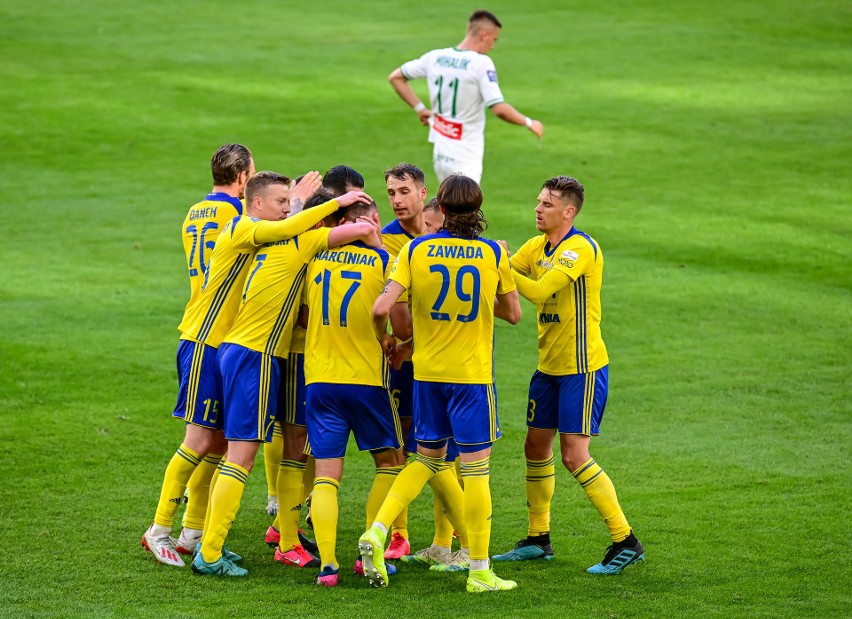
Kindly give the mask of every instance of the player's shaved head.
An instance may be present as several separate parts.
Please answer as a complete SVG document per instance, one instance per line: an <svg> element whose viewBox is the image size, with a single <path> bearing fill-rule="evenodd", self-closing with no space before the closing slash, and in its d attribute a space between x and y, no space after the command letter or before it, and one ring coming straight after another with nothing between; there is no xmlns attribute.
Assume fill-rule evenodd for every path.
<svg viewBox="0 0 852 619"><path fill-rule="evenodd" d="M282 185L289 188L290 178L272 171L261 171L250 178L246 186L245 193L246 204L251 204L254 198L258 196L262 196L270 186L277 185Z"/></svg>
<svg viewBox="0 0 852 619"><path fill-rule="evenodd" d="M217 149L211 160L211 169L214 185L231 185L237 181L240 173L250 173L252 162L252 155L248 148L240 144L226 144Z"/></svg>
<svg viewBox="0 0 852 619"><path fill-rule="evenodd" d="M468 20L468 31L472 34L478 34L483 27L492 26L498 28L502 28L502 24L496 16L495 14L487 10L479 9L472 13Z"/></svg>
<svg viewBox="0 0 852 619"><path fill-rule="evenodd" d="M565 204L574 207L578 213L582 207L584 200L584 187L578 180L572 177L563 175L547 179L540 189L547 190L555 197L559 199Z"/></svg>
<svg viewBox="0 0 852 619"><path fill-rule="evenodd" d="M425 173L418 167L409 163L401 163L385 171L385 181L387 182L388 178L394 178L401 181L410 180L414 181L417 188L422 188L425 184Z"/></svg>
<svg viewBox="0 0 852 619"><path fill-rule="evenodd" d="M432 198L424 204L424 211L439 211L439 204L437 198Z"/></svg>

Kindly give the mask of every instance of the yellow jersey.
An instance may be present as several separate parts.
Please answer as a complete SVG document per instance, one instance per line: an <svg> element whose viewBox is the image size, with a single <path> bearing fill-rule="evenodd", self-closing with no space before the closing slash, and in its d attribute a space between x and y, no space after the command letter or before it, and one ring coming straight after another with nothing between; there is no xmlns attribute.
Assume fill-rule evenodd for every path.
<svg viewBox="0 0 852 619"><path fill-rule="evenodd" d="M416 237L406 231L396 218L391 222L383 227L381 236L383 245L388 254L392 256L398 256L403 245Z"/></svg>
<svg viewBox="0 0 852 619"><path fill-rule="evenodd" d="M528 241L511 256L511 265L519 273L537 281L553 268L569 276L570 284L537 305L539 358L538 370L549 375L563 375L593 372L607 365L609 360L601 332L601 305L600 298L604 261L603 254L597 242L588 235L572 227L568 234L553 248L544 234Z"/></svg>
<svg viewBox="0 0 852 619"><path fill-rule="evenodd" d="M244 205L240 199L221 192L214 192L207 195L202 201L190 207L181 229L182 238L190 282L190 300L200 293L204 278L217 237L226 224L235 217L243 214Z"/></svg>
<svg viewBox="0 0 852 619"><path fill-rule="evenodd" d="M240 304L232 326L223 341L227 343L234 343L254 351L285 358L289 353L291 336L298 314L307 265L316 253L328 248L330 228L319 228L290 239L265 244L255 252L249 275L246 280Z"/></svg>
<svg viewBox="0 0 852 619"><path fill-rule="evenodd" d="M306 334L306 329L297 324L294 327L290 343L289 352L292 353L304 354L305 350Z"/></svg>
<svg viewBox="0 0 852 619"><path fill-rule="evenodd" d="M337 200L332 200L327 203L301 212L282 221L269 221L242 215L231 219L225 226L218 237L205 273L201 291L187 303L183 318L178 328L183 339L204 343L217 348L230 329L240 305L241 293L255 250L264 243L287 239L307 230L338 208Z"/></svg>
<svg viewBox="0 0 852 619"><path fill-rule="evenodd" d="M389 255L385 250L369 247L360 241L318 253L308 266L306 285L307 304L310 308L306 338L304 367L306 384L319 383L354 384L389 388L389 368L381 347L375 337L372 325L372 306L383 290L388 269Z"/></svg>
<svg viewBox="0 0 852 619"><path fill-rule="evenodd" d="M481 238L469 240L443 232L419 237L403 246L388 278L408 289L412 314L414 345L413 359L415 380L448 383L493 384L494 301L497 294L506 294L516 289L505 249L493 241Z"/></svg>

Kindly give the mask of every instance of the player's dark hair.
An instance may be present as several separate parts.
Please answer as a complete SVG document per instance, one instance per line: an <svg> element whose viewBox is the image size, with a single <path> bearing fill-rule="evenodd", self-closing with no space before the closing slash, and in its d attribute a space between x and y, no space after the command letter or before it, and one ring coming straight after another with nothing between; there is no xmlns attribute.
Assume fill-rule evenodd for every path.
<svg viewBox="0 0 852 619"><path fill-rule="evenodd" d="M426 202L423 209L425 211L439 211L439 204L437 198L433 198Z"/></svg>
<svg viewBox="0 0 852 619"><path fill-rule="evenodd" d="M353 186L363 190L365 183L364 179L361 174L349 166L341 164L333 167L325 174L322 181L322 185L333 192L336 197L344 194L348 191L348 187Z"/></svg>
<svg viewBox="0 0 852 619"><path fill-rule="evenodd" d="M304 205L303 210L318 206L327 202L337 197L328 189L324 187L320 187L317 191L308 198Z"/></svg>
<svg viewBox="0 0 852 619"><path fill-rule="evenodd" d="M270 185L278 185L289 186L290 178L272 171L262 171L254 175L248 182L245 189L245 198L246 204L251 204L254 198L264 192Z"/></svg>
<svg viewBox="0 0 852 619"><path fill-rule="evenodd" d="M378 208L375 202L372 200L368 203L357 202L343 209L339 209L337 213L342 213L341 218L342 218L349 222L356 222L357 218L369 216L378 211Z"/></svg>
<svg viewBox="0 0 852 619"><path fill-rule="evenodd" d="M414 181L417 187L421 187L425 185L425 175L423 171L415 165L408 163L401 163L387 170L384 177L386 182L391 177L403 181L409 178Z"/></svg>
<svg viewBox="0 0 852 619"><path fill-rule="evenodd" d="M442 229L462 238L472 239L479 237L489 225L481 209L483 197L480 187L476 181L460 174L453 174L444 179L438 190L436 198L440 206L444 208L445 214L445 219Z"/></svg>
<svg viewBox="0 0 852 619"><path fill-rule="evenodd" d="M475 33L479 31L480 24L486 21L489 22L499 28L502 28L502 24L493 12L483 9L478 9L472 13L468 20L468 29Z"/></svg>
<svg viewBox="0 0 852 619"><path fill-rule="evenodd" d="M214 185L229 185L237 181L238 176L242 172L250 172L252 155L248 148L240 144L227 144L222 146L216 151L211 159L211 169Z"/></svg>
<svg viewBox="0 0 852 619"><path fill-rule="evenodd" d="M552 192L558 192L562 201L570 205L575 207L577 212L581 210L584 200L584 187L578 180L572 177L563 175L549 179L542 185L542 189L546 189Z"/></svg>

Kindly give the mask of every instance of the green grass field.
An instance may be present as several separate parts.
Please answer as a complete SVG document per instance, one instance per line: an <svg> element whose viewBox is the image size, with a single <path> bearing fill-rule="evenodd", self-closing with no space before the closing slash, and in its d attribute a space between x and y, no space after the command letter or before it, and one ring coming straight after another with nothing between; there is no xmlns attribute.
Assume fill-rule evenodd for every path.
<svg viewBox="0 0 852 619"><path fill-rule="evenodd" d="M178 230L187 208L210 188L209 157L220 144L238 140L253 149L258 167L294 175L344 162L362 171L387 220L382 170L404 160L427 169L431 196L436 188L424 132L385 81L391 69L427 50L459 42L470 6L450 2L270 3L0 2L0 136L7 152L0 160L5 228L0 256L0 617L487 617L846 617L852 615L849 515L852 506L850 372L852 365L852 119L852 7L842 1L664 2L490 2L505 26L493 56L507 100L547 127L541 143L523 129L489 119L483 187L492 238L506 238L514 248L534 234L534 199L544 178L569 173L586 183L586 204L577 226L596 237L606 254L603 328L611 359L611 391L603 431L592 452L614 480L626 514L647 548L647 561L617 577L590 577L583 569L599 560L608 541L604 525L566 470L559 470L553 518L555 561L502 566L498 573L520 582L517 591L481 597L464 594L464 579L405 567L387 590L376 591L349 574L336 590L316 590L311 574L276 566L261 538L268 523L262 465L255 469L230 540L252 572L244 581L205 579L157 564L138 544L151 520L164 468L183 432L169 416L174 404L176 331L188 291ZM536 362L534 308L524 301L525 318L518 327L498 326L496 355L502 430L492 461L493 552L502 552L526 533L522 449L527 382ZM340 558L345 567L354 561L371 467L370 458L352 451L341 491ZM431 495L427 492L412 507L411 528L415 547L431 540Z"/></svg>

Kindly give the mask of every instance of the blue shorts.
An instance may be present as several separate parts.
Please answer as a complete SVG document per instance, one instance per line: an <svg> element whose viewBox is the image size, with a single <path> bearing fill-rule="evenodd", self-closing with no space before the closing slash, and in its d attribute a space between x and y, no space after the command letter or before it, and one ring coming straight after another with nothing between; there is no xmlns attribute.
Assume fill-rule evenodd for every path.
<svg viewBox="0 0 852 619"><path fill-rule="evenodd" d="M419 442L439 442L452 437L462 452L479 450L485 448L501 437L497 412L495 390L493 384L464 384L431 382L414 380L415 439Z"/></svg>
<svg viewBox="0 0 852 619"><path fill-rule="evenodd" d="M222 381L225 438L231 441L271 441L276 412L279 382L279 367L275 357L248 349L237 344L225 343L220 346L217 360Z"/></svg>
<svg viewBox="0 0 852 619"><path fill-rule="evenodd" d="M528 427L543 429L557 429L562 434L598 435L608 395L608 365L593 372L560 376L555 376L536 371L533 375L530 383L527 422Z"/></svg>
<svg viewBox="0 0 852 619"><path fill-rule="evenodd" d="M287 359L279 358L279 365L281 372L281 381L278 399L278 421L294 425L305 426L305 405L306 397L305 390L304 353L290 353Z"/></svg>
<svg viewBox="0 0 852 619"><path fill-rule="evenodd" d="M413 364L409 361L405 361L399 370L390 369L390 390L392 398L396 401L398 417L413 417Z"/></svg>
<svg viewBox="0 0 852 619"><path fill-rule="evenodd" d="M387 448L398 449L401 443L401 431L398 417L393 409L388 389L376 386L314 383L307 386L307 405L306 421L311 454L317 459L340 458L344 457L349 436L351 430L361 451L375 451Z"/></svg>
<svg viewBox="0 0 852 619"><path fill-rule="evenodd" d="M191 424L211 429L221 429L222 400L220 379L216 363L217 349L208 345L187 340L180 340L177 356L177 365L179 384L178 400L172 416L179 418Z"/></svg>

